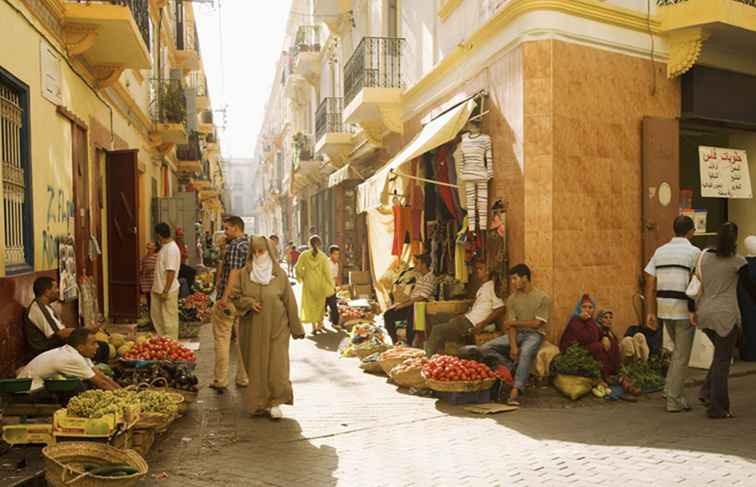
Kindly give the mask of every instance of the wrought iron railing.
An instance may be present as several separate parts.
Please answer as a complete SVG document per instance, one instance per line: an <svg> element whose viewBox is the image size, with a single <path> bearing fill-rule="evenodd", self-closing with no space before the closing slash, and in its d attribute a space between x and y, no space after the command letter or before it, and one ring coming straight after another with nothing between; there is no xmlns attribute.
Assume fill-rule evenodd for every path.
<svg viewBox="0 0 756 487"><path fill-rule="evenodd" d="M293 165L294 169L298 168L301 161L310 160L314 160L314 144L311 136L299 132L293 136Z"/></svg>
<svg viewBox="0 0 756 487"><path fill-rule="evenodd" d="M149 4L149 0L102 0L98 1L86 0L75 0L79 3L101 3L125 6L129 7L146 45L149 50L151 46L150 39L150 25Z"/></svg>
<svg viewBox="0 0 756 487"><path fill-rule="evenodd" d="M185 124L187 119L187 103L184 89L180 80L176 79L170 79L164 80L158 79L156 80L151 80L152 87L151 91L152 95L152 100L150 106L150 110L153 120L158 123L175 124Z"/></svg>
<svg viewBox="0 0 756 487"><path fill-rule="evenodd" d="M337 97L327 97L321 102L316 113L316 141L321 139L326 133L338 133L351 132L350 127L343 123L342 114L344 105L343 98Z"/></svg>
<svg viewBox="0 0 756 487"><path fill-rule="evenodd" d="M195 96L208 96L207 83L205 76L200 72L195 71L190 74L188 78L189 79L188 84L189 87L195 89Z"/></svg>
<svg viewBox="0 0 756 487"><path fill-rule="evenodd" d="M344 67L344 105L348 105L361 90L368 87L393 88L403 88L404 84L402 64L402 54L406 41L401 38L375 37L364 37Z"/></svg>
<svg viewBox="0 0 756 487"><path fill-rule="evenodd" d="M290 50L291 56L295 58L302 52L316 52L320 51L320 26L316 25L301 25L297 30L294 41Z"/></svg>
<svg viewBox="0 0 756 487"><path fill-rule="evenodd" d="M193 133L189 135L189 140L187 144L181 144L176 146L176 156L179 161L198 161L202 159L202 155L199 142L199 134Z"/></svg>
<svg viewBox="0 0 756 487"><path fill-rule="evenodd" d="M681 3L687 2L689 0L657 0L657 6L668 6ZM744 4L751 6L756 7L756 0L732 0Z"/></svg>

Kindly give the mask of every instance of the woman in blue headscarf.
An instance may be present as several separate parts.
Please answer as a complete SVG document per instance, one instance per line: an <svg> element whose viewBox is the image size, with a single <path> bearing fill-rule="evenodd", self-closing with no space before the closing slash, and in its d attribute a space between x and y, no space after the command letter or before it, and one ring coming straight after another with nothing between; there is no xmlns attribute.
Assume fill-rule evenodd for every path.
<svg viewBox="0 0 756 487"><path fill-rule="evenodd" d="M572 345L577 344L587 350L602 366L602 376L604 380L618 373L620 362L620 352L616 337L612 333L607 333L594 321L594 314L596 310L595 302L588 294L584 294L577 304L574 313L567 326L560 341L560 348L563 353Z"/></svg>

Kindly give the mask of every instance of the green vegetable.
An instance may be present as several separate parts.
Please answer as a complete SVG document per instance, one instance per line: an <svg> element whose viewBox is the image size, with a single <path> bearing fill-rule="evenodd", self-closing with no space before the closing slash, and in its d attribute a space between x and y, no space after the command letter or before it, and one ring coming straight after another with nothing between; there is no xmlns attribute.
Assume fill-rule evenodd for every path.
<svg viewBox="0 0 756 487"><path fill-rule="evenodd" d="M658 389L664 385L664 381L657 367L657 363L650 361L636 361L622 367L619 375L632 383L636 387L643 391Z"/></svg>
<svg viewBox="0 0 756 487"><path fill-rule="evenodd" d="M90 471L92 475L102 476L109 477L126 476L131 475L138 473L138 469L135 468L127 464L118 464L116 465L111 465L100 467Z"/></svg>
<svg viewBox="0 0 756 487"><path fill-rule="evenodd" d="M592 378L600 378L601 374L601 364L593 358L590 353L579 345L576 344L571 346L563 353L554 358L553 363L554 370L559 374L568 375L573 375Z"/></svg>

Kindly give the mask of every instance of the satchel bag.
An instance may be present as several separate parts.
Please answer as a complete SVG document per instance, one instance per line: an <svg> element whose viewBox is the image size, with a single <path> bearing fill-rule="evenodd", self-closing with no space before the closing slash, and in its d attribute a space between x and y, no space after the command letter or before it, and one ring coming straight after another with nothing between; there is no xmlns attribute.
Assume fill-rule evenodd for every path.
<svg viewBox="0 0 756 487"><path fill-rule="evenodd" d="M693 299L697 299L701 296L703 288L702 287L702 272L701 270L702 260L706 250L705 250L700 253L693 276L692 276L687 288L685 292L687 296Z"/></svg>

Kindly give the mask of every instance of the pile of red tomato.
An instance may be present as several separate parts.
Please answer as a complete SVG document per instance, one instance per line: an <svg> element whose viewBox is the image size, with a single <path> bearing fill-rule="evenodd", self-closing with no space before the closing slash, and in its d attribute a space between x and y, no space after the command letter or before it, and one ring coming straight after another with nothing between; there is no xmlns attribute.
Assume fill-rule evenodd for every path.
<svg viewBox="0 0 756 487"><path fill-rule="evenodd" d="M185 361L196 362L196 356L193 352L186 348L176 341L169 338L161 337L151 339L143 344L134 346L132 350L122 357L127 360L154 360L177 361Z"/></svg>
<svg viewBox="0 0 756 487"><path fill-rule="evenodd" d="M435 355L430 360L423 368L423 375L428 378L440 381L474 381L497 378L494 372L485 364L471 360L463 360L456 357L444 355Z"/></svg>

